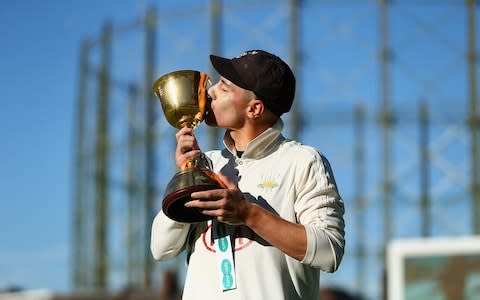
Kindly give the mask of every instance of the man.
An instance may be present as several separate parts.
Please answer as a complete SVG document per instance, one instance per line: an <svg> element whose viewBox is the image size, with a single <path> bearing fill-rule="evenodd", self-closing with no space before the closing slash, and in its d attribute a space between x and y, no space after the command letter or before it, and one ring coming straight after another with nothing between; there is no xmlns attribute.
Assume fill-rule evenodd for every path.
<svg viewBox="0 0 480 300"><path fill-rule="evenodd" d="M221 75L220 80L207 91L212 98L211 109L206 122L226 129L224 139L225 149L207 152L206 156L210 158L225 188L192 193L192 200L185 205L198 208L203 214L213 217L213 221L190 224L179 223L169 219L160 211L153 222L151 248L154 257L159 260L170 259L186 249L188 267L182 299L319 299L319 270L333 272L338 268L344 252L344 208L329 163L316 149L285 138L281 132L283 125L280 116L291 109L295 92L295 78L289 66L278 57L262 50L251 50L231 59L211 55L210 59L217 72ZM179 167L202 153L190 128L183 128L177 134L176 163Z"/></svg>

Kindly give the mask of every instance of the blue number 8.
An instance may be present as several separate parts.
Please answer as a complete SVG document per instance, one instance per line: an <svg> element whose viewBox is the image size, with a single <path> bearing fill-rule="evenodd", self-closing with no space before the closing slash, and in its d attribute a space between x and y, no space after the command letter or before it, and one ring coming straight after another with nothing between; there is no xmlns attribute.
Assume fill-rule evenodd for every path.
<svg viewBox="0 0 480 300"><path fill-rule="evenodd" d="M232 269L232 267L230 262L228 259L224 259L221 263L221 267L223 275L223 284L226 289L231 288L233 284L233 277L231 273Z"/></svg>

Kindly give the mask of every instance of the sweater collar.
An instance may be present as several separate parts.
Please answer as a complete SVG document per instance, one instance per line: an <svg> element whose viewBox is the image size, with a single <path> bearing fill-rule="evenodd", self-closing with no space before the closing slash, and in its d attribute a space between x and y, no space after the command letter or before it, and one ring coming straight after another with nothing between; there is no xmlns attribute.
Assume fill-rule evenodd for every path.
<svg viewBox="0 0 480 300"><path fill-rule="evenodd" d="M242 159L258 159L266 156L276 150L281 142L285 140L281 132L283 128L283 121L279 118L275 124L263 132L254 139L248 143L247 147L242 156ZM227 150L235 156L237 156L236 151L233 140L230 135L228 130L227 130L224 137L224 144Z"/></svg>

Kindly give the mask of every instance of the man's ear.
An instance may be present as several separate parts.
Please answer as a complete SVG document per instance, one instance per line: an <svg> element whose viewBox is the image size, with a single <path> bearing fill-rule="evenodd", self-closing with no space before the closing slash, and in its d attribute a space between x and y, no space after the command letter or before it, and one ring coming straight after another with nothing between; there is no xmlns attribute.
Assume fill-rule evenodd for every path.
<svg viewBox="0 0 480 300"><path fill-rule="evenodd" d="M264 112L265 110L264 102L258 99L254 99L252 100L251 101L248 109L248 113L251 118L256 119L260 117Z"/></svg>

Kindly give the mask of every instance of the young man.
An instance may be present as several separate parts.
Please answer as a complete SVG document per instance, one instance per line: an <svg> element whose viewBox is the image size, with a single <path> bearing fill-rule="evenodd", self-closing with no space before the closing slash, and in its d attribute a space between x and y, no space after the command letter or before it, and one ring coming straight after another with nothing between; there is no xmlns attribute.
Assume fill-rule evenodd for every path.
<svg viewBox="0 0 480 300"><path fill-rule="evenodd" d="M207 91L212 98L211 111L206 122L226 129L224 139L225 149L206 152L226 188L192 193L193 200L185 205L198 208L204 214L212 217L213 221L190 224L179 223L168 219L161 210L153 221L151 247L154 258L160 260L170 259L186 249L188 266L183 295L183 299L319 299L319 271L333 272L338 268L344 252L344 208L329 163L316 149L285 138L281 132L283 125L280 116L291 109L295 92L295 78L289 66L278 57L262 50L251 50L231 59L210 55L214 67L221 76L219 81ZM183 128L177 134L176 164L181 167L184 162L202 154L191 129Z"/></svg>

